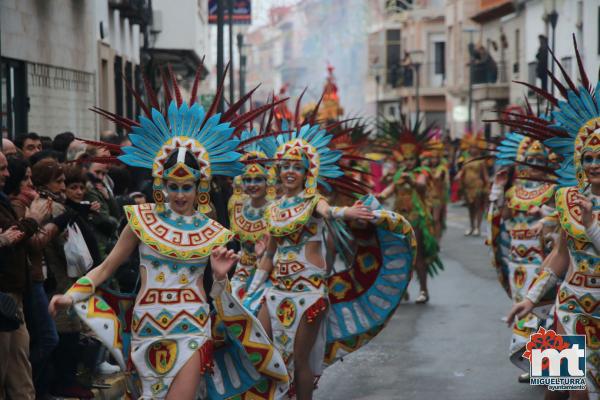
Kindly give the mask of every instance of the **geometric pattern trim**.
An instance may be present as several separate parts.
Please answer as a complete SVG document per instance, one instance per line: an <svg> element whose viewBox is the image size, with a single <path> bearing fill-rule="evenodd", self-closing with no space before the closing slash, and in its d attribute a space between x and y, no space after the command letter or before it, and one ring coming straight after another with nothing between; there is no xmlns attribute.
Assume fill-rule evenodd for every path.
<svg viewBox="0 0 600 400"><path fill-rule="evenodd" d="M163 214L155 212L155 204L143 204L134 206L125 206L124 210L130 227L140 240L158 253L171 258L185 260L201 258L209 256L213 248L224 245L233 237L232 233L217 222L212 220L197 212L193 217L193 222L188 223L187 217L174 221L181 226L173 226L171 221L167 221Z"/></svg>

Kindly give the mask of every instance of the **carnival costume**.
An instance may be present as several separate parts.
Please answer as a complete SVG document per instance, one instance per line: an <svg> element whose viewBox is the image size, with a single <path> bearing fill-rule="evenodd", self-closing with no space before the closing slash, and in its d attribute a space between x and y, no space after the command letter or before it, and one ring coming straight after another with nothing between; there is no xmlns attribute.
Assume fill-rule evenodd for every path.
<svg viewBox="0 0 600 400"><path fill-rule="evenodd" d="M423 151L420 156L425 166L429 168L430 174L430 178L428 181L428 201L434 221L435 231L435 235L438 240L441 238L442 231L445 229L446 209L449 198L450 181L450 177L447 159L444 156L444 148L442 143L438 137L432 137L426 145L427 149ZM433 164L435 159L437 159L437 164Z"/></svg>
<svg viewBox="0 0 600 400"><path fill-rule="evenodd" d="M543 231L536 231L536 225L544 220L553 213L555 187L552 183L528 180L521 165L526 163L527 157L539 157L548 158L548 152L540 142L511 131L497 148L496 165L504 168L516 165L517 177L514 184L507 190L494 184L490 197L490 208L488 216L491 236L488 241L493 250L493 264L496 269L499 281L513 302L517 303L523 300L531 284L540 271L543 260L550 250L546 236ZM529 371L529 362L521 357L531 334L536 332L540 326L545 326L549 307L533 312L513 324L513 333L509 350L510 360L521 369ZM550 298L541 305L546 306L554 300L555 293L549 293ZM532 209L540 210L537 214L530 213Z"/></svg>
<svg viewBox="0 0 600 400"><path fill-rule="evenodd" d="M329 191L333 189L350 195L365 190L362 186L344 174L338 163L345 155L328 147L333 137L328 131L310 123L299 124L292 130L286 121L282 121L281 132L293 131L276 136L278 147L274 158L280 160L302 160L305 166L306 174L303 192L293 197L284 196L270 205L266 213L269 233L278 245L273 260L276 282L265 294L265 306L269 313L274 343L284 357L290 377L294 378L294 346L297 330L305 314L309 323L313 323L317 316L327 310L313 348L304 350L310 353L310 368L315 377L319 376L323 368L364 345L382 329L398 305L410 279L415 249L414 235L409 223L402 216L381 209L373 196L363 197L363 203L373 211L376 218L366 226L345 225L342 220L345 209L333 207L331 218L324 219L315 214L317 205L323 198L318 189ZM336 240L338 252L345 251L349 262L345 269L328 275L326 270L315 265L307 259L306 250L308 242L320 242L323 251L326 234L333 235ZM354 257L348 257L350 251Z"/></svg>
<svg viewBox="0 0 600 400"><path fill-rule="evenodd" d="M543 140L545 144L561 158L560 167L556 172L560 188L556 193L555 199L559 222L565 236L570 257L569 269L559 289L555 304L557 322L560 323L566 335L586 335L587 388L590 399L600 399L600 244L596 242L600 212L600 197L592 194L585 174L582 159L585 152L596 153L600 152L600 134L597 129L600 124L600 81L594 89L590 84L575 43L575 49L581 85L576 86L567 74L561 64L555 59L563 75L565 86L554 75L550 75L564 100L559 100L549 93L534 86L524 83L528 87L549 101L554 107L552 117L555 122L551 124L540 118L529 118L525 120L506 123L533 138ZM537 303L547 291L553 289L560 279L552 270L544 270L533 283L527 295L533 303ZM574 202L574 198L579 192L592 201L594 221L591 228L586 229L582 222L582 211Z"/></svg>
<svg viewBox="0 0 600 400"><path fill-rule="evenodd" d="M379 129L380 135L378 141L382 151L392 149L392 155L397 163L402 163L409 159L413 159L416 165L413 169L409 170L400 165L393 174L392 181L394 200L394 211L402 215L408 220L415 231L422 257L427 266L427 271L430 276L437 274L443 267L439 254L439 245L434 233L434 225L429 198L415 186L420 177L425 177L428 186L431 178L431 170L426 166L421 166L417 164L422 152L428 151L429 128L421 129L421 124L417 122L412 128L407 120L403 119L400 121L384 121Z"/></svg>
<svg viewBox="0 0 600 400"><path fill-rule="evenodd" d="M267 234L267 224L265 218L265 212L270 202L275 199L275 176L271 161L264 165L262 160L268 160L273 158L276 147L275 139L270 136L252 142L244 148L245 153L240 160L245 163L244 171L241 176L235 178L235 180L242 179L264 179L267 186L265 204L258 208L253 206L249 196L241 194L230 200L229 212L231 229L240 243L241 248L239 260L234 274L231 280L232 291L238 300L244 301L249 287L257 267L258 259L255 250L255 244ZM251 297L248 301L247 308L257 310L265 288L274 282L268 278L262 285L253 292ZM257 132L245 130L241 136L242 142L252 140L258 136Z"/></svg>
<svg viewBox="0 0 600 400"><path fill-rule="evenodd" d="M287 376L283 361L260 324L231 294L226 280L214 282L210 295L214 301L215 312L211 312L208 300L199 288L212 249L226 244L233 236L231 232L203 214L210 210L209 196L210 180L213 175L233 176L241 173L240 154L236 150L240 141L232 137L234 131L269 107L236 116L243 101L236 103L224 114L214 114L222 91L221 87L210 109L206 111L195 101L199 75L196 79L189 104L182 101L177 83L171 74L175 96L174 100L165 79L165 104L169 105L164 116L153 91L146 87L151 108L142 102L138 94L134 94L145 114L136 122L102 110L95 109L127 130L132 146L124 148L119 160L127 165L152 169L154 203L124 207L129 227L139 239L140 270L145 278L133 308L127 312L125 322L95 292L94 282L84 276L66 293L73 298L75 311L108 348L124 371L128 360L135 366L134 375L141 381L141 399L163 399L167 394L171 384L179 371L194 354L200 353L201 367L198 373L203 375L208 398L221 399L245 393L253 398L280 398L287 390ZM165 201L164 180L198 181L196 195L197 209L192 216L176 214ZM131 328L130 353L123 352L122 331ZM184 158L191 153L198 162L199 170L189 167ZM129 391L136 398L137 385L130 380ZM167 168L164 162L176 155L176 164Z"/></svg>
<svg viewBox="0 0 600 400"><path fill-rule="evenodd" d="M484 179L486 166L486 161L477 157L472 154L472 149L476 148L481 150L485 149L485 142L480 134L474 134L467 132L461 140L461 151L462 149L461 161L463 161L462 172L461 187L464 199L469 204L476 202L477 200L484 199L489 194L487 184L488 182Z"/></svg>

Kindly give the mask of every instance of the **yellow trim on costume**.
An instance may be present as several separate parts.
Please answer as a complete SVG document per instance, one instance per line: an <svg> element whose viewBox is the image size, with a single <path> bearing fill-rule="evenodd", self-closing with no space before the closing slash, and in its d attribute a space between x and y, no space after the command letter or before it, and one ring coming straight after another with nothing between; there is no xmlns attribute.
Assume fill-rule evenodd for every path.
<svg viewBox="0 0 600 400"><path fill-rule="evenodd" d="M314 211L317 204L323 197L317 193L316 195L306 198L302 202L295 206L283 209L280 207L283 202L291 200L283 198L276 201L268 207L265 216L269 233L274 236L280 237L289 235L299 230L308 222Z"/></svg>
<svg viewBox="0 0 600 400"><path fill-rule="evenodd" d="M580 208L574 204L574 197L580 191L575 187L567 187L558 189L555 196L556 208L561 226L569 236L578 241L585 242L590 242L590 241L586 234L584 225L582 224ZM598 213L594 211L594 216L598 219Z"/></svg>
<svg viewBox="0 0 600 400"><path fill-rule="evenodd" d="M232 204L229 215L230 219L231 230L237 235L242 242L255 242L262 238L267 232L268 227L264 217L252 222L246 218L243 212L244 202L237 202Z"/></svg>
<svg viewBox="0 0 600 400"><path fill-rule="evenodd" d="M506 198L509 200L507 204L509 208L518 211L526 211L533 207L540 207L547 202L552 199L555 193L555 185L546 183L538 188L532 190L528 190L519 185L512 186L506 193Z"/></svg>
<svg viewBox="0 0 600 400"><path fill-rule="evenodd" d="M130 228L142 242L160 254L172 258L183 260L196 259L209 256L213 248L224 245L232 239L233 233L222 226L217 222L208 218L199 212L195 213L193 217L198 224L189 229L179 228L170 223L166 222L161 214L156 212L154 204L144 204L123 207Z"/></svg>

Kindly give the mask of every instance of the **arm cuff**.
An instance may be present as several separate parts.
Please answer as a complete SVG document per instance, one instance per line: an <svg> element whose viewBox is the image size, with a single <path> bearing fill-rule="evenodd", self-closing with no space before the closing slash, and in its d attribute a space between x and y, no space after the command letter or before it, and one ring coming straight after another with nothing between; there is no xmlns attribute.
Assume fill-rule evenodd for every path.
<svg viewBox="0 0 600 400"><path fill-rule="evenodd" d="M75 303L87 300L90 297L94 294L95 290L95 286L91 279L86 276L82 276L84 277L79 278L76 282L65 294L71 297Z"/></svg>
<svg viewBox="0 0 600 400"><path fill-rule="evenodd" d="M213 276L213 282L212 287L210 292L210 296L214 299L220 296L223 291L227 288L228 282L229 282L227 277L221 280L218 280L214 279L214 274Z"/></svg>
<svg viewBox="0 0 600 400"><path fill-rule="evenodd" d="M526 297L535 304L539 303L547 292L557 285L559 280L558 276L550 269L545 269L539 273L530 286Z"/></svg>

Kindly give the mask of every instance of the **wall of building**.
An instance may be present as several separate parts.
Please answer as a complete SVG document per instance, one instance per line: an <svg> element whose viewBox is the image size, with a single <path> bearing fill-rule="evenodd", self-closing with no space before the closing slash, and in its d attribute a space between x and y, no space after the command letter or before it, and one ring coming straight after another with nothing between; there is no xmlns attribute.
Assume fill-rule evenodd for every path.
<svg viewBox="0 0 600 400"><path fill-rule="evenodd" d="M95 53L89 50L95 48L95 37L89 33L94 31L94 6L92 2L81 1L59 0L50 2L42 0L3 0L0 4L0 14L2 30L2 57L26 62L27 78L27 92L29 99L28 130L37 132L42 135L53 136L63 131L73 131L89 137L95 134L95 122L87 108L95 104Z"/></svg>

